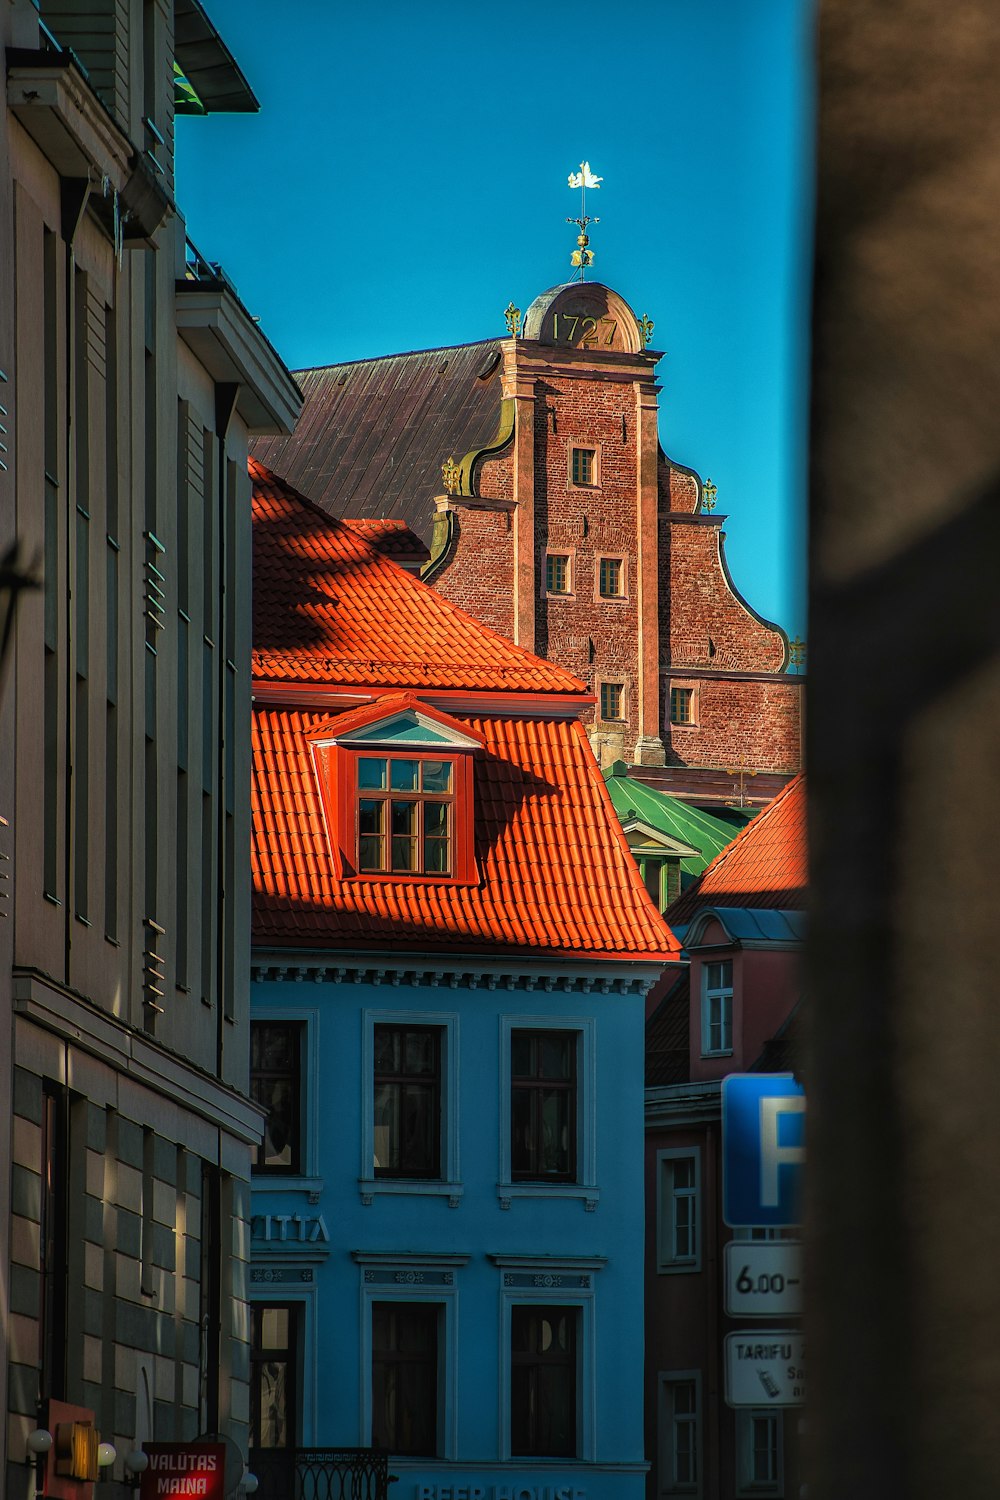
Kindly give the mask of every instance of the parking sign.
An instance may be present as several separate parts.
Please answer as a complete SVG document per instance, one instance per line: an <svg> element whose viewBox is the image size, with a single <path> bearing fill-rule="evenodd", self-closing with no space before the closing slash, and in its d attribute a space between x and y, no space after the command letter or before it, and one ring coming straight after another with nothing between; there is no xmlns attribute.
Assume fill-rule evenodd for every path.
<svg viewBox="0 0 1000 1500"><path fill-rule="evenodd" d="M722 1081L723 1156L723 1218L729 1227L772 1227L796 1225L801 1222L802 1179L805 1154L805 1100L803 1088L790 1074L732 1074Z"/></svg>

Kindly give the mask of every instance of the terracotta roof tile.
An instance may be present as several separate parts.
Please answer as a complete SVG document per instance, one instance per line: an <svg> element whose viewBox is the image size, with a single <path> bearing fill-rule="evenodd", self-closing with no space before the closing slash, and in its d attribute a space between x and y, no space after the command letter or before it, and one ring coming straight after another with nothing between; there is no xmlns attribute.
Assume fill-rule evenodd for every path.
<svg viewBox="0 0 1000 1500"><path fill-rule="evenodd" d="M754 908L802 909L805 905L807 885L806 780L801 772L776 797L712 862L703 873L667 910L667 918L674 927L689 923L699 910L708 906Z"/></svg>
<svg viewBox="0 0 1000 1500"><path fill-rule="evenodd" d="M510 690L578 695L586 691L583 684L564 669L536 658L479 623L376 550L355 529L332 519L253 459L249 463L253 483L254 569L253 671L258 680L324 684L334 678L341 686Z"/></svg>

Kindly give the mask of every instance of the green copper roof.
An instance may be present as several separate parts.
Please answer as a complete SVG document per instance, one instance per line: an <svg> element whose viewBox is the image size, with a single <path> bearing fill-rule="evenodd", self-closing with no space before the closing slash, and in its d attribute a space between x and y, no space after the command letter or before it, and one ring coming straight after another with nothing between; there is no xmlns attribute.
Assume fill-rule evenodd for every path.
<svg viewBox="0 0 1000 1500"><path fill-rule="evenodd" d="M644 824L664 837L699 850L699 856L682 857L680 867L685 886L702 871L735 837L752 815L751 809L726 810L739 815L728 819L717 817L674 797L656 790L628 776L626 762L618 761L603 772L614 808L623 827L634 820Z"/></svg>

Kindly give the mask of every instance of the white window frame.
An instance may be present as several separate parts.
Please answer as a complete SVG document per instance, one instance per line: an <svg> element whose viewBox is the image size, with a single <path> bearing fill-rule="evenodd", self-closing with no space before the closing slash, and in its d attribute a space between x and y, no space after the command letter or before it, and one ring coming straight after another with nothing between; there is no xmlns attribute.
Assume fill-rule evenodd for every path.
<svg viewBox="0 0 1000 1500"><path fill-rule="evenodd" d="M251 1185L253 1191L261 1193L304 1192L310 1195L310 1202L317 1203L324 1187L324 1179L318 1172L320 1162L319 1143L319 1096L320 1011L315 1008L289 1007L256 1003L251 990L251 1022L298 1024L302 1026L302 1053L299 1072L300 1088L301 1170L299 1174L286 1174L278 1172L253 1174Z"/></svg>
<svg viewBox="0 0 1000 1500"><path fill-rule="evenodd" d="M530 1016L504 1014L499 1017L499 1125L500 1129L497 1195L503 1208L509 1208L512 1198L583 1198L588 1211L595 1209L600 1197L596 1174L596 1022L594 1017ZM577 1177L575 1182L529 1182L513 1180L511 1160L511 1102L512 1080L511 1053L513 1030L571 1031L577 1035L576 1070L576 1149Z"/></svg>
<svg viewBox="0 0 1000 1500"><path fill-rule="evenodd" d="M577 1443L576 1462L593 1462L596 1458L597 1424L595 1338L595 1273L605 1265L604 1258L556 1257L544 1258L498 1254L489 1256L501 1269L500 1315L499 1408L500 1461L512 1461L510 1398L512 1374L512 1306L535 1304L572 1307L579 1309L577 1332ZM517 1456L526 1466L560 1460ZM511 1285L518 1281L529 1281L531 1285Z"/></svg>
<svg viewBox="0 0 1000 1500"><path fill-rule="evenodd" d="M741 1496L758 1496L779 1497L784 1495L783 1443L783 1414L780 1408L771 1407L767 1408L746 1408L736 1411L737 1425L737 1494ZM752 1479L754 1420L764 1419L774 1423L775 1443L775 1474L771 1480L756 1480Z"/></svg>
<svg viewBox="0 0 1000 1500"><path fill-rule="evenodd" d="M662 1497L686 1496L688 1500L699 1500L703 1492L704 1457L703 1430L703 1412L700 1369L659 1372L658 1381L657 1423L658 1449L657 1496ZM687 1383L693 1384L695 1400L694 1418L696 1479L694 1483L677 1482L675 1476L674 1414L672 1388Z"/></svg>
<svg viewBox="0 0 1000 1500"><path fill-rule="evenodd" d="M657 1185L657 1270L659 1274L691 1273L700 1271L702 1249L701 1152L698 1146L658 1150L656 1159ZM691 1199L694 1245L694 1254L687 1256L678 1256L675 1251L677 1189L673 1185L673 1167L680 1160L693 1162L693 1188L682 1190L683 1196Z"/></svg>
<svg viewBox="0 0 1000 1500"><path fill-rule="evenodd" d="M319 1433L317 1418L317 1371L319 1366L318 1313L317 1283L304 1284L300 1282L254 1281L254 1273L259 1270L262 1276L274 1273L267 1269L251 1266L248 1277L247 1297L250 1304L290 1304L300 1309L298 1360L295 1376L299 1395L299 1412L302 1438L296 1437L296 1446L311 1447L318 1441Z"/></svg>
<svg viewBox="0 0 1000 1500"><path fill-rule="evenodd" d="M701 979L702 999L701 1009L702 1023L702 1056L707 1058L733 1055L734 1019L734 962L732 957L725 958L703 959ZM712 964L729 965L729 983L710 987L709 974ZM720 1027L722 1046L712 1046L712 1008L715 1001L721 1006Z"/></svg>
<svg viewBox="0 0 1000 1500"><path fill-rule="evenodd" d="M386 1010L366 1008L362 1011L361 1161L358 1182L362 1203L369 1207L375 1195L390 1194L444 1196L456 1208L464 1192L460 1174L459 1133L459 1070L458 1066L459 1018L458 1013ZM432 1027L441 1030L440 1058L441 1062L441 1176L435 1180L375 1177L374 1096L374 1029L377 1024L410 1027Z"/></svg>
<svg viewBox="0 0 1000 1500"><path fill-rule="evenodd" d="M440 1305L437 1382L437 1458L454 1461L458 1457L457 1438L459 1427L458 1332L459 1298L456 1269L467 1263L468 1255L365 1254L357 1251L354 1257L361 1267L360 1302L360 1323L359 1446L370 1447L372 1442L373 1303L377 1302L428 1303ZM443 1273L451 1278L449 1285L423 1283L426 1271ZM397 1465L428 1463L425 1457L402 1455L395 1460Z"/></svg>

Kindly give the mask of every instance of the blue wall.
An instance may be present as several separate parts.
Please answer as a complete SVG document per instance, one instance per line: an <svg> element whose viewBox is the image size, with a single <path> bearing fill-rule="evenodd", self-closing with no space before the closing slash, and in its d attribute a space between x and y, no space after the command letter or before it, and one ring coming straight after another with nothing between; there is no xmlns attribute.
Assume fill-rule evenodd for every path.
<svg viewBox="0 0 1000 1500"><path fill-rule="evenodd" d="M550 977L548 983L517 980L515 988L458 982L357 983L266 978L252 986L252 1015L305 1021L308 1053L303 1072L306 1122L304 1174L293 1181L256 1177L253 1196L251 1296L256 1300L301 1302L304 1333L300 1444L368 1445L370 1301L398 1297L439 1302L446 1307L442 1394L446 1409L440 1459L393 1459L399 1500L627 1500L643 1493L643 996L637 983L626 994ZM362 1123L371 1118L371 1026L387 1014L445 1027L445 1097L452 1096L443 1176L457 1147L457 1181L441 1192L384 1191L365 1167ZM578 1185L504 1186L502 1147L507 1089L502 1076L510 1023L567 1026L578 1037ZM525 1300L579 1305L578 1459L504 1459L510 1305ZM305 1222L280 1226L266 1215L295 1215Z"/></svg>

